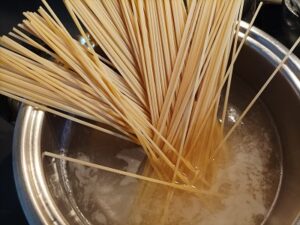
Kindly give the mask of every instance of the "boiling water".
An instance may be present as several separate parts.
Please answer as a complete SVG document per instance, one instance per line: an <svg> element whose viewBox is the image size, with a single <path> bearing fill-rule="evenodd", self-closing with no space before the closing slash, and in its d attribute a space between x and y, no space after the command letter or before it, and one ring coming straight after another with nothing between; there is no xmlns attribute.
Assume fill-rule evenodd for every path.
<svg viewBox="0 0 300 225"><path fill-rule="evenodd" d="M174 197L169 210L169 215L165 224L181 224L186 225L190 224L221 225L253 225L262 223L272 205L280 182L281 168L280 146L275 128L265 107L259 103L252 110L233 134L229 141L230 150L228 163L219 171L217 179L211 190L225 194L224 196L212 201L207 197L204 201L192 195L181 200L179 195ZM157 192L157 200L153 200L153 207L146 207L140 210L139 214L135 215L135 210L132 206L136 196L139 192L140 181L133 178L122 176L70 163L60 163L59 169L67 195L74 209L73 214L80 217L82 223L89 224L158 224L157 221L145 221L144 214L156 214L151 211L161 211L163 207L160 194ZM144 152L136 146L105 135L101 135L94 131L74 125L73 130L80 130L80 137L73 137L68 150L68 155L84 160L140 174L145 158ZM251 95L243 85L235 88L228 108L226 126L228 130L235 123L245 105L250 99ZM129 215L134 215L128 222ZM213 202L213 204L206 203Z"/></svg>

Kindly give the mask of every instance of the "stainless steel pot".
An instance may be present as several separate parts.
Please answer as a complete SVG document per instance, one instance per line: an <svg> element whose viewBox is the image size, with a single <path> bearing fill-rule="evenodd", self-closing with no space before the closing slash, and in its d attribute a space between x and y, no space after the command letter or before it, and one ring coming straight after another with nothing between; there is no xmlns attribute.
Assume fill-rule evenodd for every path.
<svg viewBox="0 0 300 225"><path fill-rule="evenodd" d="M72 139L73 147L84 139L85 143L81 143L81 147L86 145L87 150L92 151L98 144L105 145L108 150L105 154L114 155L115 148L109 148L112 144L116 146L125 145L114 138L103 138L100 133L91 135L86 133L86 128L80 127L75 129L71 122L45 113L35 108L24 105L19 112L14 138L14 171L19 197L28 220L32 224L89 224L80 211L74 205L70 196L69 182L59 175L65 171L59 171L60 167L55 166L50 159L42 159L42 150L51 150L55 149L66 150ZM282 149L283 162L282 179L272 206L267 217L264 222L265 224L280 225L295 223L298 214L300 210L300 110L300 61L295 56L291 56L284 67L270 85L261 98L269 110L278 130ZM258 89L271 73L287 51L285 47L259 29L253 28L241 53L236 64L234 74L244 80L254 91ZM243 22L239 37L243 36L247 24ZM125 143L128 148L135 148L131 144ZM138 160L142 160L143 156L137 156ZM116 166L121 163L116 158ZM60 161L62 166L66 162ZM97 161L101 163L101 158Z"/></svg>

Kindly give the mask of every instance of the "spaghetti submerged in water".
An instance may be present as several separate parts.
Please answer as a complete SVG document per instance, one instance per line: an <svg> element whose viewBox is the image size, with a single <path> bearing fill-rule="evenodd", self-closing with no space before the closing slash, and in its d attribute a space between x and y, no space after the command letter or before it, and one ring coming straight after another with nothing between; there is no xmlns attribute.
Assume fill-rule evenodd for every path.
<svg viewBox="0 0 300 225"><path fill-rule="evenodd" d="M243 0L166 0L162 1L122 0L101 1L65 0L66 7L81 35L87 42L85 46L72 37L47 3L43 1L45 8L39 8L37 12L24 12L26 19L9 33L10 37L4 35L0 40L0 92L5 95L38 107L44 110L138 144L142 147L148 159L143 176L126 173L100 166L101 169L141 179L149 182L144 184L135 202L136 208L151 207L154 193L158 191L165 194L166 198L158 204L165 206L159 213L146 216L145 220L154 218L157 223L164 224L170 203L176 195L183 195L174 190L180 190L187 194L203 198L207 195L219 196L210 190L218 171L218 167L226 160L226 141L239 122L226 135L223 123L227 109L233 66L239 52L246 37L238 44L238 32L243 6ZM240 119L246 114L287 58L288 54L258 94L249 105ZM93 48L95 44L100 47L105 57ZM150 185L152 183L162 184L158 190ZM222 88L225 90L224 100L220 101ZM219 121L217 114L221 108L222 114ZM51 157L60 157L51 153L44 154ZM80 118L76 118L65 113L70 113ZM95 121L95 124L83 120ZM173 187L166 190L162 187ZM85 166L95 166L90 163Z"/></svg>

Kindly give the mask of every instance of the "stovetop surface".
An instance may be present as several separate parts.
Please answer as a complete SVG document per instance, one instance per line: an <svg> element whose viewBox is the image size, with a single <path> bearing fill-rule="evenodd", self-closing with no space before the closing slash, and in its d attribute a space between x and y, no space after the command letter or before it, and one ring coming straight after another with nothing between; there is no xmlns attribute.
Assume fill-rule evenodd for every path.
<svg viewBox="0 0 300 225"><path fill-rule="evenodd" d="M22 210L18 199L13 177L12 162L12 145L14 125L16 117L14 112L10 107L6 98L0 95L0 177L0 218L1 224L18 225L28 224ZM300 23L299 19L291 17L282 5L265 5L257 18L255 25L280 41L288 47L291 47L296 38L300 36ZM0 35L8 33L11 29L14 26L23 19L22 12L30 10L36 10L40 4L39 0L10 0L1 2L0 15ZM50 2L52 6L55 2L54 9L59 14L63 14L65 9L62 5L62 0ZM295 54L300 58L300 45L295 51Z"/></svg>

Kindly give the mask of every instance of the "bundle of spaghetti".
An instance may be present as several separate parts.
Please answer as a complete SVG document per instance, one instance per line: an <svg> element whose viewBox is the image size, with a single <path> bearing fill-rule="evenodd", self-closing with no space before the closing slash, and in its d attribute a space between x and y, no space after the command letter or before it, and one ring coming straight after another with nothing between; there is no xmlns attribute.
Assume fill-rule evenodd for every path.
<svg viewBox="0 0 300 225"><path fill-rule="evenodd" d="M160 224L181 224L181 215L176 215L176 206L181 205L189 198L195 197L207 204L206 197L219 197L221 193L216 193L211 190L218 171L227 160L227 140L264 90L271 81L300 41L298 40L247 107L238 120L228 132L223 131L230 91L234 63L254 21L253 19L240 44L238 46L238 35L244 0L112 0L106 1L64 0L65 5L85 44L72 37L46 1L42 0L45 5L36 12L24 12L25 19L7 36L0 37L0 93L20 101L117 137L129 140L141 146L147 156L147 162L142 175L91 163L47 152L42 155L104 170L109 172L132 177L143 181L133 204L134 211L129 219L129 224L143 223ZM255 18L262 4L254 14ZM222 89L225 94L221 97Z"/></svg>
<svg viewBox="0 0 300 225"><path fill-rule="evenodd" d="M94 122L100 126L109 126L111 130L106 132L118 136L122 135L142 146L148 158L149 170L144 172L148 175L167 182L195 187L206 192L213 181L218 163L224 159L224 154L215 154L216 147L222 141L223 135L222 125L218 122L217 113L220 106L220 92L232 70L229 66L236 49L237 31L244 0L194 0L185 2L181 0L149 1L138 0L88 1L81 0L75 1L65 0L65 4L80 34L87 42L86 47L72 37L45 0L43 1L45 8L39 8L37 12L24 12L25 20L7 36L0 37L0 91L58 110L63 114L69 113ZM106 54L105 59L93 47L93 42ZM225 143L221 148L226 149Z"/></svg>

